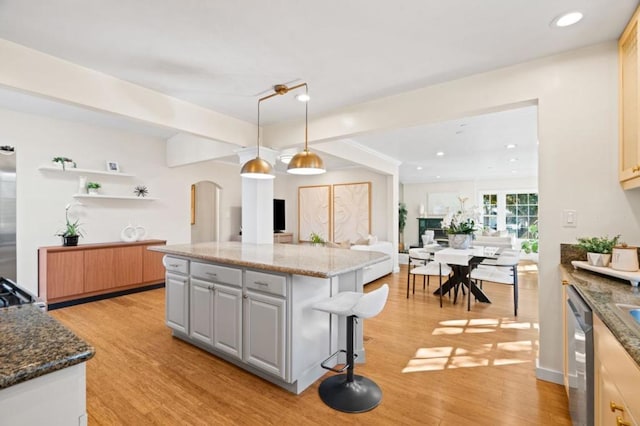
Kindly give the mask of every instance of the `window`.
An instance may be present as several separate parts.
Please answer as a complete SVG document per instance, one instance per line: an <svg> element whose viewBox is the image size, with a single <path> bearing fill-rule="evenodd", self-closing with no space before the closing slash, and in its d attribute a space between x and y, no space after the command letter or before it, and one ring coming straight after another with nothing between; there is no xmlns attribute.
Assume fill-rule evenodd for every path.
<svg viewBox="0 0 640 426"><path fill-rule="evenodd" d="M489 228L495 230L507 230L508 233L522 239L531 238L529 231L530 226L537 223L538 217L538 193L533 191L515 191L498 191L484 192L480 193L482 209L482 223L484 228Z"/></svg>
<svg viewBox="0 0 640 426"><path fill-rule="evenodd" d="M517 238L530 238L529 231L529 226L537 222L538 216L538 193L508 193L506 196L506 227L510 234L515 234Z"/></svg>

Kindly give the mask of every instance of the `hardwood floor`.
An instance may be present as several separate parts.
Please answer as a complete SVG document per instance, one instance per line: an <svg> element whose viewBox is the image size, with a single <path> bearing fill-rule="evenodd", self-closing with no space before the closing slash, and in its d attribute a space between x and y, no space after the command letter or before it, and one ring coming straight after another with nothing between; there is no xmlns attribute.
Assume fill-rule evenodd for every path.
<svg viewBox="0 0 640 426"><path fill-rule="evenodd" d="M346 414L332 410L322 403L317 394L318 382L296 396L173 337L164 323L164 289L156 290L55 310L51 314L96 347L96 356L87 363L87 403L90 425L193 425L262 424L476 425L571 425L563 386L535 380L535 363L538 346L536 270L533 264L520 267L520 315L514 318L511 286L485 283L484 289L493 304L473 303L469 313L464 303L453 304L445 297L443 309L439 307L438 297L422 291L422 284L416 286L416 294L406 298L406 265L401 271L366 286L367 292L387 281L392 289L386 307L380 315L364 322L367 363L356 367L356 372L375 380L383 390L382 404L368 413ZM434 280L431 289L437 288Z"/></svg>

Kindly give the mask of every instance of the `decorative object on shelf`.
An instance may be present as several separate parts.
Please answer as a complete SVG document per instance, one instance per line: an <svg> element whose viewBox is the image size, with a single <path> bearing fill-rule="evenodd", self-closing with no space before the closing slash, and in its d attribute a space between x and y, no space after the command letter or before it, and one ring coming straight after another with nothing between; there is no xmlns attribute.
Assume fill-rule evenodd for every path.
<svg viewBox="0 0 640 426"><path fill-rule="evenodd" d="M587 259L589 264L593 266L606 267L608 266L612 255L612 251L618 242L620 235L610 238L608 236L602 237L584 237L578 238L578 247L584 249L587 253ZM637 255L636 257L636 266L637 264Z"/></svg>
<svg viewBox="0 0 640 426"><path fill-rule="evenodd" d="M71 163L72 167L76 169L76 164L72 159L65 157L55 157L51 160L55 163L56 163L60 164L63 170L66 170L66 165L67 163Z"/></svg>
<svg viewBox="0 0 640 426"><path fill-rule="evenodd" d="M458 249L465 249L469 247L473 237L473 233L476 229L476 224L480 218L480 212L477 208L465 209L464 205L468 198L458 197L460 204L460 209L455 212L448 213L443 220L441 224L442 229L446 231L449 236L449 246Z"/></svg>
<svg viewBox="0 0 640 426"><path fill-rule="evenodd" d="M87 178L84 176L79 176L78 189L78 193L81 194L86 194L87 192Z"/></svg>
<svg viewBox="0 0 640 426"><path fill-rule="evenodd" d="M121 240L127 242L132 242L142 240L146 235L146 229L142 225L138 225L134 226L129 224L123 228L120 235Z"/></svg>
<svg viewBox="0 0 640 426"><path fill-rule="evenodd" d="M106 167L107 171L112 172L120 172L119 162L107 160L106 163Z"/></svg>
<svg viewBox="0 0 640 426"><path fill-rule="evenodd" d="M147 196L149 192L147 187L143 185L139 185L135 187L133 192L139 197L143 197Z"/></svg>
<svg viewBox="0 0 640 426"><path fill-rule="evenodd" d="M628 246L625 242L619 246L613 247L610 267L615 270L633 272L638 271L639 267L638 255L638 251L637 247Z"/></svg>
<svg viewBox="0 0 640 426"><path fill-rule="evenodd" d="M408 212L405 203L401 202L399 204L398 216L399 218L399 238L398 251L400 252L404 251L404 237L403 233L406 225L407 214Z"/></svg>
<svg viewBox="0 0 640 426"><path fill-rule="evenodd" d="M80 226L78 218L75 221L71 222L69 218L69 210L72 206L78 203L68 203L65 208L65 215L66 223L65 228L57 233L56 235L61 236L63 241L63 246L77 246L79 237L84 236Z"/></svg>
<svg viewBox="0 0 640 426"><path fill-rule="evenodd" d="M101 184L96 182L89 182L88 181L87 186L88 193L93 195L98 194L98 189L101 188Z"/></svg>

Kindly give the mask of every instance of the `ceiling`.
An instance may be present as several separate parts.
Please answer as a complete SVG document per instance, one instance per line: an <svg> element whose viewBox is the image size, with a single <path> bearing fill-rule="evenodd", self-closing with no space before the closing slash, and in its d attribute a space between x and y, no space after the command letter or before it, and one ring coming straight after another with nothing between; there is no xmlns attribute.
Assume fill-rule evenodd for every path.
<svg viewBox="0 0 640 426"><path fill-rule="evenodd" d="M236 0L232 2L209 0L112 0L105 2L94 0L1 0L0 5L0 37L255 124L257 99L277 83L307 82L312 99L309 105L310 118L343 107L409 90L617 38L636 7L639 0L483 0L405 0L398 2L375 0L326 0L322 2ZM359 138L353 140L402 161L401 182L425 179L449 179L439 167L456 152L469 156L476 150L484 151L494 142L498 149L470 174L478 178L496 176L505 140L519 140L517 129L504 130L518 123L535 130L535 108L511 113L499 113L478 117ZM293 98L295 92L262 107L261 125L304 118L304 110ZM522 175L533 170L536 133L524 135L516 161ZM550 22L561 13L579 9L586 17L577 25L562 29L551 27ZM432 163L433 150L445 150L445 156ZM12 104L2 96L11 91L0 91L0 105ZM459 167L467 172L479 161ZM422 163L422 174L414 169ZM389 140L406 142L392 145Z"/></svg>

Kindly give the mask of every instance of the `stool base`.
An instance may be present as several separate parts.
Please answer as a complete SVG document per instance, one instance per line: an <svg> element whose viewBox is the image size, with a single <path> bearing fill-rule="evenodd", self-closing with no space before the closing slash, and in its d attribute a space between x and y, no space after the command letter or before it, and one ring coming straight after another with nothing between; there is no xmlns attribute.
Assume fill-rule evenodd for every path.
<svg viewBox="0 0 640 426"><path fill-rule="evenodd" d="M332 408L343 412L354 413L359 413L368 411L378 406L382 398L382 394L381 390L377 384L368 378L358 375L353 375L354 381L348 382L346 374L330 376L322 382L319 387L319 393L320 397L325 404Z"/></svg>

